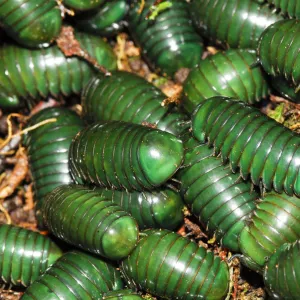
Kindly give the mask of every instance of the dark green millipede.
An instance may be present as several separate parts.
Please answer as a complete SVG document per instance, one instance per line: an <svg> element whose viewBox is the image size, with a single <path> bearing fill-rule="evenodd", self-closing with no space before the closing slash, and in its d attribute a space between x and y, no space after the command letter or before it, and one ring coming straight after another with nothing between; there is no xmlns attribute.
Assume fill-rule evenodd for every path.
<svg viewBox="0 0 300 300"><path fill-rule="evenodd" d="M79 11L82 11L91 10L98 7L107 1L105 0L63 0L63 3L64 5Z"/></svg>
<svg viewBox="0 0 300 300"><path fill-rule="evenodd" d="M274 189L278 193L286 192L289 196L295 194L300 197L300 139L299 135L273 120L268 117L257 109L246 104L232 99L221 97L214 97L199 105L196 109L192 117L193 134L201 142L208 140L209 145L214 146L214 154L221 156L224 162L229 161L231 169L235 172L239 170L241 176L245 179L250 175L252 182L256 185L261 185L268 190Z"/></svg>
<svg viewBox="0 0 300 300"><path fill-rule="evenodd" d="M104 261L97 257L81 252L73 250L64 254L64 255L31 285L25 292L21 299L26 300L48 299L55 300L95 300L102 299L103 294L109 291L122 289L124 285L121 279L120 273L111 264Z"/></svg>
<svg viewBox="0 0 300 300"><path fill-rule="evenodd" d="M103 189L97 189L97 191L104 197L111 200L122 207L125 211L129 212L136 221L141 229L152 228L163 228L171 230L176 228L183 223L183 212L184 204L179 194L170 189L163 189L158 191L146 192L132 192Z"/></svg>
<svg viewBox="0 0 300 300"><path fill-rule="evenodd" d="M268 4L261 5L252 0L192 0L189 6L192 19L199 30L200 34L204 36L213 42L226 48L256 49L258 41L265 28L274 23L284 18L280 15L275 13L275 11L269 8Z"/></svg>
<svg viewBox="0 0 300 300"><path fill-rule="evenodd" d="M183 106L187 111L192 112L196 105L211 97L218 96L223 96L236 98L251 104L260 101L267 96L269 92L269 88L262 71L259 66L253 67L252 66L257 60L255 52L250 50L239 50L231 49L224 52L219 52L216 54L207 58L199 63L198 67L193 69L184 83L184 87L183 89L184 95Z"/></svg>
<svg viewBox="0 0 300 300"><path fill-rule="evenodd" d="M42 210L43 220L50 232L59 238L75 246L85 250L102 256L112 260L118 260L127 256L133 249L138 239L138 227L135 220L119 206L92 189L78 185L64 185L57 188L49 194L43 202Z"/></svg>
<svg viewBox="0 0 300 300"><path fill-rule="evenodd" d="M8 35L10 35L16 41L24 46L31 47L37 47L48 46L60 33L62 22L61 12L55 0L0 0L0 23L4 28Z"/></svg>
<svg viewBox="0 0 300 300"><path fill-rule="evenodd" d="M285 194L278 194L271 192L263 197L254 212L249 225L243 229L240 235L239 240L240 247L243 254L242 261L250 268L259 271L261 271L267 259L284 243L291 243L299 239L300 239L300 198L289 196Z"/></svg>
<svg viewBox="0 0 300 300"><path fill-rule="evenodd" d="M201 144L188 134L184 143L185 151L185 159L182 167L176 175L181 182L181 192L185 202L191 210L191 211L202 223L209 233L211 238L215 236L216 240L221 242L222 245L232 251L239 251L238 238L240 233L246 225L248 220L256 205L255 203L258 198L258 194L253 191L250 183L239 180L239 174L233 174L229 165L223 165L221 159L213 156L213 149L209 148L207 144Z"/></svg>
<svg viewBox="0 0 300 300"><path fill-rule="evenodd" d="M172 77L175 72L181 68L190 68L197 65L200 61L203 50L202 41L201 37L197 35L195 30L192 25L189 14L186 1L179 1L175 0L167 1L173 5L162 11L156 16L154 20L150 20L148 17L151 13L151 7L155 4L156 0L146 0L145 5L141 13L139 13L141 1L137 0L132 0L128 19L130 32L138 45L142 48L142 53L149 63L154 68Z"/></svg>
<svg viewBox="0 0 300 300"><path fill-rule="evenodd" d="M139 300L139 299L143 300L144 298L135 292L129 289L126 289L122 290L109 292L104 294L102 300ZM153 299L151 298L147 298L148 300Z"/></svg>
<svg viewBox="0 0 300 300"><path fill-rule="evenodd" d="M119 32L124 28L125 24L124 20L128 10L129 5L126 2L126 0L113 0L107 2L99 8L83 13L79 15L74 18L75 26L83 31L101 35L102 36L111 36Z"/></svg>
<svg viewBox="0 0 300 300"><path fill-rule="evenodd" d="M299 54L300 42L299 38L300 30L300 20L285 20L276 23L267 28L262 34L258 48L258 54L259 60L263 68L269 75L282 77L283 78L293 85L295 90L298 91L300 87L300 52Z"/></svg>
<svg viewBox="0 0 300 300"><path fill-rule="evenodd" d="M31 50L12 45L8 45L0 48L0 108L14 108L27 104L31 105L39 99L52 95L54 97L61 95L68 96L74 93L79 93L95 71L88 63L81 59L74 57L66 58L56 45L46 49ZM116 58L110 46L100 38L91 35L80 33L76 33L76 37L83 49L87 50L92 57L96 58L97 62L110 70L116 69Z"/></svg>
<svg viewBox="0 0 300 300"><path fill-rule="evenodd" d="M273 299L294 300L299 299L300 289L300 242L299 240L291 244L285 244L280 247L276 251L269 259L264 268L264 280L265 286L267 291Z"/></svg>
<svg viewBox="0 0 300 300"><path fill-rule="evenodd" d="M207 251L204 247L199 247L196 243L173 232L165 230L152 230L144 232L147 236L141 238L137 246L133 251L126 259L122 261L121 270L130 285L146 292L150 293L163 299L200 299L215 300L222 299L227 294L229 283L229 272L227 264L211 252Z"/></svg>
<svg viewBox="0 0 300 300"><path fill-rule="evenodd" d="M138 190L136 191L152 190L166 182L179 168L183 159L183 150L182 141L177 138L172 134L148 127L119 121L112 121L108 122L100 122L87 127L77 134L72 143L70 149L70 165L71 173L76 182L81 183L93 184L97 186L130 191Z"/></svg>
<svg viewBox="0 0 300 300"><path fill-rule="evenodd" d="M0 227L0 275L1 279L0 281L13 286L24 286L26 287L33 283L38 277L62 255L62 252L58 246L47 237L36 232L15 226L2 224Z"/></svg>
<svg viewBox="0 0 300 300"><path fill-rule="evenodd" d="M46 108L33 116L29 121L28 127L33 126L43 121L50 119L55 118L57 122L52 122L39 127L25 135L24 143L27 147L28 156L30 165L30 170L32 175L34 187L34 197L37 202L35 208L39 225L42 226L42 222L40 214L41 207L46 195L59 185L71 183L73 182L69 169L68 158L70 145L73 138L84 126L83 121L74 112L64 108Z"/></svg>
<svg viewBox="0 0 300 300"><path fill-rule="evenodd" d="M101 74L92 78L86 86L82 94L82 99L83 115L90 123L105 120L116 120L129 122L139 124L146 122L156 125L158 129L169 132L175 135L180 134L186 127L183 123L188 119L184 114L177 111L174 108L164 107L160 104L167 98L160 90L144 79L134 74L126 72L115 71L110 78Z"/></svg>

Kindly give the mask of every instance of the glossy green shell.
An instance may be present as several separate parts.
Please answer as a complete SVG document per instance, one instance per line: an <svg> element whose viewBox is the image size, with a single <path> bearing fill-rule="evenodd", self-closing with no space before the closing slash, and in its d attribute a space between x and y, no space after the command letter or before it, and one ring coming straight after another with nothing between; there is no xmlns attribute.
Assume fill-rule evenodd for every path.
<svg viewBox="0 0 300 300"><path fill-rule="evenodd" d="M27 47L37 47L48 46L60 33L62 22L61 12L55 0L0 0L0 23L4 28L8 35L9 35L20 44Z"/></svg>
<svg viewBox="0 0 300 300"><path fill-rule="evenodd" d="M130 285L164 299L202 299L211 300L222 299L226 296L229 284L229 273L227 264L218 257L204 248L199 246L195 243L173 232L165 230L153 230L145 237L141 238L137 246L131 254L121 263L121 269Z"/></svg>
<svg viewBox="0 0 300 300"><path fill-rule="evenodd" d="M259 66L253 67L252 66L257 60L255 52L247 50L239 50L231 49L224 52L220 52L201 61L197 68L193 69L189 74L187 80L185 81L183 90L184 94L183 106L187 111L192 112L196 105L203 102L210 97L219 96L223 96L236 98L251 104L260 101L268 95L269 91L268 85Z"/></svg>
<svg viewBox="0 0 300 300"><path fill-rule="evenodd" d="M106 0L63 0L63 3L64 5L79 11L82 11L91 10L98 7L104 3L105 3ZM110 1L112 0L108 0Z"/></svg>
<svg viewBox="0 0 300 300"><path fill-rule="evenodd" d="M102 300L135 300L144 299L143 297L129 289L123 289L125 290L121 290L109 292L104 294ZM147 299L149 299L148 297Z"/></svg>
<svg viewBox="0 0 300 300"><path fill-rule="evenodd" d="M185 159L183 165L177 175L182 184L181 191L185 202L189 207L192 213L199 218L203 225L208 231L211 238L215 236L216 240L221 242L223 246L235 252L239 252L238 237L240 233L246 225L251 213L255 208L255 202L258 197L257 193L253 191L250 183L239 180L239 174L233 174L229 165L223 165L221 159L213 156L213 149L209 148L207 144L201 144L193 138L188 138L184 144L185 148Z"/></svg>
<svg viewBox="0 0 300 300"><path fill-rule="evenodd" d="M46 108L33 116L30 120L27 126L33 126L41 122L52 118L56 118L56 122L49 123L29 132L25 138L24 143L27 147L29 162L34 185L34 197L37 203L35 207L39 225L42 226L40 211L41 207L46 195L60 185L73 183L68 164L68 158L70 145L73 138L84 126L83 121L74 112L64 108Z"/></svg>
<svg viewBox="0 0 300 300"><path fill-rule="evenodd" d="M164 189L160 191L146 192L132 192L101 189L96 190L105 198L110 199L115 203L119 205L135 219L141 229L152 228L163 228L171 230L175 229L183 223L183 211L184 205L179 194L170 189Z"/></svg>
<svg viewBox="0 0 300 300"><path fill-rule="evenodd" d="M0 277L2 282L16 286L24 286L26 287L33 283L38 277L62 255L62 252L55 243L54 243L47 237L36 232L19 227L1 224L0 227Z"/></svg>
<svg viewBox="0 0 300 300"><path fill-rule="evenodd" d="M290 243L300 239L300 198L288 196L285 194L277 194L272 192L264 197L262 199L255 210L250 223L242 232L239 239L241 250L243 254L243 262L251 268L260 272L269 256L271 256L283 243Z"/></svg>
<svg viewBox="0 0 300 300"><path fill-rule="evenodd" d="M295 300L299 299L300 289L300 242L299 240L292 244L285 244L280 247L269 259L267 263L264 268L264 280L265 286L268 292L272 298L276 299L291 300Z"/></svg>
<svg viewBox="0 0 300 300"><path fill-rule="evenodd" d="M296 0L267 0L270 4L274 5L280 12L282 14L291 18L295 18L300 19L300 2Z"/></svg>
<svg viewBox="0 0 300 300"><path fill-rule="evenodd" d="M111 36L123 30L125 24L124 19L127 13L129 5L126 2L126 0L110 0L103 5L99 8L76 16L74 20L76 27L83 31L101 35L102 36Z"/></svg>
<svg viewBox="0 0 300 300"><path fill-rule="evenodd" d="M291 101L296 103L300 103L300 91L296 93L292 83L287 82L284 78L280 77L272 77L271 79L271 83L274 88L279 94L285 98L289 99Z"/></svg>
<svg viewBox="0 0 300 300"><path fill-rule="evenodd" d="M60 299L75 300L95 300L102 299L103 294L109 291L123 289L123 283L120 274L113 266L97 257L78 251L72 251L65 254L29 287L25 292L21 299L23 300L50 299L56 300Z"/></svg>
<svg viewBox="0 0 300 300"><path fill-rule="evenodd" d="M31 50L12 45L7 45L0 48L0 108L15 108L23 105L27 103L30 104L48 96L58 97L60 95L68 96L74 93L80 93L82 89L95 72L93 68L85 61L76 57L72 57L66 58L56 45L46 49ZM84 49L88 51L92 57L95 57L100 64L111 70L116 68L116 58L111 47L100 38L87 34L79 33L75 36Z"/></svg>
<svg viewBox="0 0 300 300"><path fill-rule="evenodd" d="M152 67L165 74L172 76L175 72L181 68L190 68L195 66L200 62L203 50L202 39L197 34L191 22L188 10L187 3L184 1L171 0L172 6L158 14L154 20L146 19L151 13L150 7L154 4L156 0L146 0L144 8L141 14L138 13L141 2L138 0L133 0L129 12L129 29L136 42L142 49L143 54Z"/></svg>
<svg viewBox="0 0 300 300"><path fill-rule="evenodd" d="M84 129L76 136L71 145L70 152L70 163L71 173L76 182L93 184L97 186L129 191L138 190L136 191L152 190L166 182L177 170L180 166L183 159L183 146L181 141L172 134L144 126L118 121L112 121L108 122L99 122Z"/></svg>
<svg viewBox="0 0 300 300"><path fill-rule="evenodd" d="M78 185L64 185L57 188L49 194L43 202L42 211L43 219L49 230L54 235L70 244L112 260L118 260L127 256L134 248L138 239L138 227L134 219L118 205L112 202L111 199L106 198L92 189Z"/></svg>
<svg viewBox="0 0 300 300"><path fill-rule="evenodd" d="M156 125L158 129L169 132L175 135L179 134L187 128L183 124L188 118L182 113L171 107L160 105L167 97L160 90L144 79L134 74L126 72L117 71L112 73L111 77L104 76L100 75L91 79L83 91L82 96L83 116L91 123L104 120L115 120L129 122L139 124L146 122Z"/></svg>
<svg viewBox="0 0 300 300"><path fill-rule="evenodd" d="M285 21L278 22L267 28L262 35L260 41L258 48L258 55L261 65L268 74L274 76L280 76L285 79L293 85L295 89L300 86L300 52L299 54L300 42L299 38L300 30L300 20L283 20Z"/></svg>
<svg viewBox="0 0 300 300"><path fill-rule="evenodd" d="M268 5L261 5L252 0L192 0L189 6L192 18L195 25L201 34L216 44L228 48L256 49L258 41L265 28L274 23L284 18L280 15L275 13L275 11L270 9Z"/></svg>
<svg viewBox="0 0 300 300"><path fill-rule="evenodd" d="M232 99L220 97L214 97L199 105L196 109L192 118L193 135L201 142L208 140L210 145L214 145L214 153L221 156L223 161L229 161L231 167L234 172L239 169L242 178L247 179L248 175L256 186L261 184L268 190L274 189L278 193L285 192L290 195L295 194L300 197L300 139L299 135L273 120L268 117L257 109L246 104Z"/></svg>

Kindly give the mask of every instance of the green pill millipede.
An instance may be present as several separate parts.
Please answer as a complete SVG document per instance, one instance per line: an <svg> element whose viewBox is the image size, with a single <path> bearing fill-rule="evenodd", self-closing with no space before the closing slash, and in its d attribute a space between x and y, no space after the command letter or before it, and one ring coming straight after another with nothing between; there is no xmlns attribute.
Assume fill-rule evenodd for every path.
<svg viewBox="0 0 300 300"><path fill-rule="evenodd" d="M196 108L192 120L193 134L201 142L208 140L209 145L213 145L215 155L220 155L223 161L229 161L231 167L234 172L239 169L242 178L246 179L250 175L252 182L256 185L261 185L268 190L274 189L278 193L286 192L289 196L295 194L300 197L300 175L299 171L300 163L300 139L299 135L273 120L268 117L257 109L250 106L245 103L222 97L215 97L207 100Z"/></svg>
<svg viewBox="0 0 300 300"><path fill-rule="evenodd" d="M1 281L7 284L18 286L24 286L26 287L33 283L38 277L62 255L62 252L58 246L47 237L33 231L10 225L2 225L0 227L0 242L1 246L0 251L0 273Z"/></svg>
<svg viewBox="0 0 300 300"><path fill-rule="evenodd" d="M199 63L198 67L193 69L184 83L184 97L183 106L187 111L192 112L196 105L203 102L210 97L219 96L234 97L232 98L240 99L250 104L260 101L267 96L269 92L269 88L262 71L259 66L253 67L252 66L257 60L255 52L241 49L241 50L230 49L224 52L219 52L216 54L207 58Z"/></svg>
<svg viewBox="0 0 300 300"><path fill-rule="evenodd" d="M300 56L299 52L300 44L299 36L300 32L300 20L285 20L276 23L267 28L262 34L258 48L258 54L259 60L263 68L269 75L282 77L293 85L295 90L299 90L300 86Z"/></svg>
<svg viewBox="0 0 300 300"><path fill-rule="evenodd" d="M177 138L172 134L155 129L139 125L117 121L112 121L108 122L100 122L87 127L77 134L72 143L70 149L69 160L71 173L75 181L81 184L86 183L102 187L131 191L135 190L139 191L152 190L166 182L179 168L183 159L183 148L182 141Z"/></svg>
<svg viewBox="0 0 300 300"><path fill-rule="evenodd" d="M119 272L110 264L97 257L78 251L72 251L65 254L29 287L25 292L21 299L26 300L46 299L91 300L102 299L103 294L112 290L120 290L124 286Z"/></svg>
<svg viewBox="0 0 300 300"><path fill-rule="evenodd" d="M285 244L280 247L276 251L269 259L264 268L264 281L266 289L272 298L272 299L295 300L299 299L300 287L299 283L300 281L300 264L299 260L300 252L300 242L299 240L291 244Z"/></svg>
<svg viewBox="0 0 300 300"><path fill-rule="evenodd" d="M8 45L0 48L0 108L14 108L27 104L31 105L39 99L52 95L54 97L61 95L68 96L74 93L77 95L95 72L93 68L88 63L81 59L74 57L66 58L56 45L46 49L31 50L12 45ZM116 58L111 47L100 38L91 35L80 33L76 33L76 38L84 49L102 65L108 69L111 70L116 68Z"/></svg>
<svg viewBox="0 0 300 300"><path fill-rule="evenodd" d="M285 194L277 194L272 192L264 196L261 201L257 206L252 217L249 225L245 227L240 235L239 240L240 247L243 254L242 261L250 268L259 271L261 271L267 259L284 243L291 243L299 239L300 239L300 198L288 196Z"/></svg>
<svg viewBox="0 0 300 300"><path fill-rule="evenodd" d="M30 120L27 126L32 126L49 119L55 118L56 122L45 124L30 132L25 136L24 143L27 147L29 162L34 185L34 197L36 201L36 213L39 225L42 226L42 222L40 214L41 207L46 195L59 185L73 183L68 164L68 158L70 145L73 138L84 126L83 121L74 112L64 108L46 108L33 116Z"/></svg>
<svg viewBox="0 0 300 300"><path fill-rule="evenodd" d="M175 72L181 68L190 68L197 65L200 61L203 50L202 41L201 37L197 34L191 22L186 1L168 1L172 6L162 11L152 20L148 18L151 14L151 9L157 0L146 0L145 5L141 13L139 13L141 2L138 0L132 0L128 20L130 31L137 44L141 46L144 57L148 60L149 64L163 73L172 76Z"/></svg>
<svg viewBox="0 0 300 300"><path fill-rule="evenodd" d="M173 108L164 107L160 104L167 98L160 90L144 79L136 75L126 72L116 71L109 77L100 74L92 78L86 86L82 93L82 104L84 117L91 123L104 120L116 120L129 122L139 124L146 122L156 125L158 129L169 132L175 135L179 134L187 128L184 124L187 118L183 113L178 112Z"/></svg>
<svg viewBox="0 0 300 300"><path fill-rule="evenodd" d="M118 260L127 256L133 249L138 239L138 227L134 219L118 205L114 203L109 199L105 198L100 194L93 190L79 185L64 185L57 188L49 194L43 202L42 210L43 220L50 232L59 238L73 245L88 251L102 256L112 260Z"/></svg>
<svg viewBox="0 0 300 300"><path fill-rule="evenodd" d="M201 34L213 42L226 48L256 49L258 41L265 28L274 23L284 18L280 15L275 13L275 11L270 9L268 5L269 4L261 5L252 0L228 0L224 2L223 0L192 0L189 6L192 18L196 26Z"/></svg>
<svg viewBox="0 0 300 300"><path fill-rule="evenodd" d="M83 31L101 35L102 36L111 36L119 32L124 29L125 24L124 20L128 10L128 5L125 0L113 0L105 3L104 5L97 9L83 13L77 16L74 20L76 27Z"/></svg>
<svg viewBox="0 0 300 300"><path fill-rule="evenodd" d="M126 259L122 261L121 270L130 285L146 292L164 299L202 299L213 300L222 299L227 294L229 283L229 273L227 264L211 252L202 247L198 247L197 244L173 232L165 230L151 230L143 232L148 235L142 238L135 249Z"/></svg>
<svg viewBox="0 0 300 300"><path fill-rule="evenodd" d="M31 47L37 47L48 46L60 33L62 22L61 12L55 0L0 0L0 21L8 35L9 35L16 41L24 46Z"/></svg>
<svg viewBox="0 0 300 300"><path fill-rule="evenodd" d="M63 3L64 5L79 11L82 11L91 10L98 7L107 1L105 0L63 0Z"/></svg>
<svg viewBox="0 0 300 300"><path fill-rule="evenodd" d="M162 228L171 230L176 228L183 223L183 211L184 205L180 195L172 190L170 189L164 189L159 191L145 192L132 192L103 189L104 190L98 189L96 190L104 197L111 200L122 207L126 211L130 213L133 218L137 221L140 229L153 228Z"/></svg>
<svg viewBox="0 0 300 300"><path fill-rule="evenodd" d="M125 290L112 291L104 294L102 300L139 300L139 299L143 300L144 298L135 292L129 289L123 289ZM150 300L152 298L146 298Z"/></svg>
<svg viewBox="0 0 300 300"><path fill-rule="evenodd" d="M213 149L209 148L207 144L201 144L193 138L188 138L184 144L185 148L185 159L182 167L176 176L182 182L181 191L184 200L191 210L191 211L202 223L209 233L211 238L214 237L225 247L235 252L239 251L238 238L240 233L246 225L246 223L256 206L255 202L259 195L253 191L250 183L239 180L239 174L233 174L229 165L223 165L221 159L213 156Z"/></svg>

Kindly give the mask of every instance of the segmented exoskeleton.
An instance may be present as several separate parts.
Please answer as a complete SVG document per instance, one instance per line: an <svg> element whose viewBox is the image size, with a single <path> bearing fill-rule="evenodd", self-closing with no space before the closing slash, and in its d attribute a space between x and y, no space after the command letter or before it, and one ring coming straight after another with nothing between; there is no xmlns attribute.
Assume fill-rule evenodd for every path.
<svg viewBox="0 0 300 300"><path fill-rule="evenodd" d="M91 300L102 299L103 294L109 291L122 289L124 285L121 279L120 273L110 264L97 257L78 251L72 251L65 254L29 287L24 294L21 299L24 300L49 299L80 299Z"/></svg>
<svg viewBox="0 0 300 300"><path fill-rule="evenodd" d="M64 185L57 188L49 194L44 201L41 209L44 222L49 230L56 236L69 243L90 252L101 255L112 260L118 260L127 256L133 249L138 239L138 227L135 220L119 206L92 189L78 185Z"/></svg>
<svg viewBox="0 0 300 300"><path fill-rule="evenodd" d="M156 125L158 129L169 132L175 135L180 134L186 127L183 123L188 119L184 114L177 111L173 107L162 106L162 102L167 98L160 90L144 79L131 73L116 71L109 77L100 74L92 78L86 86L82 94L82 99L83 115L90 123L105 120L117 120L140 124L144 122L150 123Z"/></svg>
<svg viewBox="0 0 300 300"><path fill-rule="evenodd" d="M209 148L207 144L198 144L200 143L188 134L184 143L185 151L185 158L183 166L177 174L178 179L182 182L181 191L184 200L191 210L194 215L198 217L204 226L208 231L211 237L215 236L216 240L221 242L221 244L232 251L239 251L238 238L240 233L246 225L246 221L250 216L251 212L255 209L255 202L258 197L257 193L253 191L250 183L239 180L239 174L233 174L229 165L223 165L221 159L213 156L213 149Z"/></svg>
<svg viewBox="0 0 300 300"><path fill-rule="evenodd" d="M190 112L194 109L197 104L201 103L210 97L219 96L233 97L251 104L260 101L268 95L269 89L263 73L259 66L253 67L251 66L257 61L255 52L250 50L237 50L231 49L224 52L219 52L216 54L207 58L199 63L198 67L192 70L184 84L184 97L183 105L186 110Z"/></svg>
<svg viewBox="0 0 300 300"><path fill-rule="evenodd" d="M33 283L38 277L62 255L61 249L47 237L36 232L15 226L2 224L0 227L0 273L1 281L8 284L16 286L24 286L26 287Z"/></svg>
<svg viewBox="0 0 300 300"><path fill-rule="evenodd" d="M146 192L132 192L101 189L96 190L104 197L111 200L115 203L119 205L133 216L141 229L150 228L163 228L171 230L177 228L183 221L183 209L184 205L179 194L170 189L164 189L160 191Z"/></svg>
<svg viewBox="0 0 300 300"><path fill-rule="evenodd" d="M295 18L300 19L300 2L296 0L265 0L266 1L270 4L275 6L281 14L282 14L291 18ZM257 0L257 1L264 2L264 0Z"/></svg>
<svg viewBox="0 0 300 300"><path fill-rule="evenodd" d="M175 72L181 68L190 68L197 65L200 61L203 50L201 37L196 32L190 18L186 1L176 1L172 0L167 2L171 3L171 7L159 12L153 19L149 19L153 6L157 0L146 0L142 10L140 13L141 4L139 0L133 0L129 12L129 28L133 37L140 46L145 57L152 66L162 72L172 76Z"/></svg>
<svg viewBox="0 0 300 300"><path fill-rule="evenodd" d="M280 15L275 13L275 10L271 10L267 4L261 5L252 0L229 0L225 1L221 0L192 0L189 6L191 16L196 26L201 34L213 42L224 47L251 49L256 49L258 41L265 28L274 23L284 18Z"/></svg>
<svg viewBox="0 0 300 300"><path fill-rule="evenodd" d="M135 300L144 299L143 297L129 289L123 289L125 290L121 290L109 292L104 294L102 300L108 300L106 299L115 300ZM146 298L150 300L152 298Z"/></svg>
<svg viewBox="0 0 300 300"><path fill-rule="evenodd" d="M102 36L111 36L121 31L124 27L125 23L124 19L127 13L129 5L126 2L126 0L110 0L112 1L107 1L104 5L97 9L79 15L74 18L74 22L78 28L83 31L101 35Z"/></svg>
<svg viewBox="0 0 300 300"><path fill-rule="evenodd" d="M141 191L148 190L152 190L166 182L177 170L180 166L183 158L183 149L182 142L172 134L148 127L119 121L112 121L108 122L99 122L84 129L76 136L71 145L70 152L70 163L71 173L76 182L81 183L90 183L102 187L131 191L136 190Z"/></svg>
<svg viewBox="0 0 300 300"><path fill-rule="evenodd" d="M69 171L68 158L70 145L73 138L84 126L83 121L74 112L64 108L46 108L33 116L30 120L27 126L33 126L43 121L54 118L57 122L52 122L39 127L34 130L29 132L25 138L24 143L27 147L29 162L34 185L34 197L37 202L35 207L39 225L42 226L42 222L40 214L41 207L46 195L59 185L74 183Z"/></svg>
<svg viewBox="0 0 300 300"><path fill-rule="evenodd" d="M0 48L0 108L15 108L28 102L28 104L51 95L54 97L61 95L67 96L75 93L79 93L94 73L96 70L85 61L79 58L73 57L66 58L56 45L46 49L31 50L12 45L8 45ZM101 39L101 38L86 34L78 33L76 37L83 49L87 50L89 54L97 60L99 64L111 70L116 68L116 58L110 46Z"/></svg>
<svg viewBox="0 0 300 300"><path fill-rule="evenodd" d="M79 11L84 11L93 9L98 7L104 3L105 3L106 0L63 0L63 4L69 7ZM112 0L108 0L110 1Z"/></svg>
<svg viewBox="0 0 300 300"><path fill-rule="evenodd" d="M211 252L207 251L204 247L200 247L195 243L173 232L165 230L152 230L143 232L148 235L141 238L137 246L133 251L126 259L122 261L121 269L130 285L144 291L164 299L205 299L209 300L216 299L223 299L227 292L229 283L229 273L227 264Z"/></svg>
<svg viewBox="0 0 300 300"><path fill-rule="evenodd" d="M295 90L298 91L300 87L300 51L299 53L300 43L299 37L300 31L300 20L285 20L276 23L267 28L263 33L260 40L258 48L258 54L259 60L262 66L269 75L282 77L294 86Z"/></svg>
<svg viewBox="0 0 300 300"><path fill-rule="evenodd" d="M285 78L279 77L272 77L270 81L272 85L277 92L285 98L289 99L291 101L296 103L300 103L300 92L295 92L295 88L292 83L289 82L284 79Z"/></svg>
<svg viewBox="0 0 300 300"><path fill-rule="evenodd" d="M8 35L21 44L28 47L37 47L48 46L58 35L60 33L62 22L61 12L55 0L0 0L0 23L4 28ZM12 63L17 63L13 61Z"/></svg>
<svg viewBox="0 0 300 300"><path fill-rule="evenodd" d="M285 244L280 247L276 251L269 259L267 263L264 268L264 280L265 286L268 292L272 298L276 299L291 300L295 300L299 299L300 289L300 266L299 262L300 250L300 242L299 240L291 244Z"/></svg>
<svg viewBox="0 0 300 300"><path fill-rule="evenodd" d="M264 196L257 206L251 219L251 223L243 229L239 239L240 248L243 255L242 261L252 269L260 271L268 258L270 256L284 243L290 243L300 239L300 199L293 196L288 196L285 194L277 194L273 192Z"/></svg>
<svg viewBox="0 0 300 300"><path fill-rule="evenodd" d="M300 139L299 135L273 120L268 117L257 109L245 104L245 103L222 97L215 97L207 100L196 108L192 120L193 134L201 142L208 140L209 144L214 146L214 151L215 155L220 154L224 162L229 161L231 167L234 172L239 169L241 175L245 180L249 175L252 181L256 186L261 184L268 190L274 189L280 193L285 192L290 195L300 195Z"/></svg>

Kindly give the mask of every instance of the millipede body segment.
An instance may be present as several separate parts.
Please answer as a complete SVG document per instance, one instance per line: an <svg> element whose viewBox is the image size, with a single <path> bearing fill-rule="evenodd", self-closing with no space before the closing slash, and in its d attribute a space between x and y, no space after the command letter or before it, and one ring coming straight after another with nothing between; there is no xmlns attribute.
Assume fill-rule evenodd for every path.
<svg viewBox="0 0 300 300"><path fill-rule="evenodd" d="M70 166L73 177L78 183L89 183L97 186L130 191L138 190L136 191L153 190L165 183L179 168L183 159L183 150L182 141L172 134L144 126L118 121L99 122L86 128L77 134L71 145L70 152Z"/></svg>
<svg viewBox="0 0 300 300"><path fill-rule="evenodd" d="M38 277L62 255L62 250L53 242L47 237L36 232L23 228L11 225L6 225L2 224L0 227L0 274L2 283L10 284L14 286L23 286L27 287L33 283Z"/></svg>
<svg viewBox="0 0 300 300"><path fill-rule="evenodd" d="M235 101L231 99L222 97L213 97L198 106L193 114L192 121L193 134L201 142L208 141L209 145L214 147L214 155L220 154L224 162L229 161L231 168L234 172L239 171L244 180L249 176L254 184L258 185L262 184L267 190L273 189L279 193L285 192L289 195L295 195L300 196L300 138L298 134L292 131L268 117L257 109L250 106L242 102Z"/></svg>
<svg viewBox="0 0 300 300"><path fill-rule="evenodd" d="M162 106L163 101L167 98L159 89L144 79L132 73L116 71L112 72L112 76L108 77L100 74L92 78L86 86L82 94L82 103L84 118L91 123L106 120L115 120L129 122L142 125L145 122L152 124L161 130L169 132L175 135L179 135L187 127L183 124L187 121L186 115L177 111L175 107Z"/></svg>
<svg viewBox="0 0 300 300"><path fill-rule="evenodd" d="M145 231L146 236L141 238L137 246L131 254L121 263L121 269L129 284L153 295L166 299L205 299L209 300L216 299L222 299L227 293L229 281L229 273L227 264L218 257L204 248L177 234L166 230Z"/></svg>

